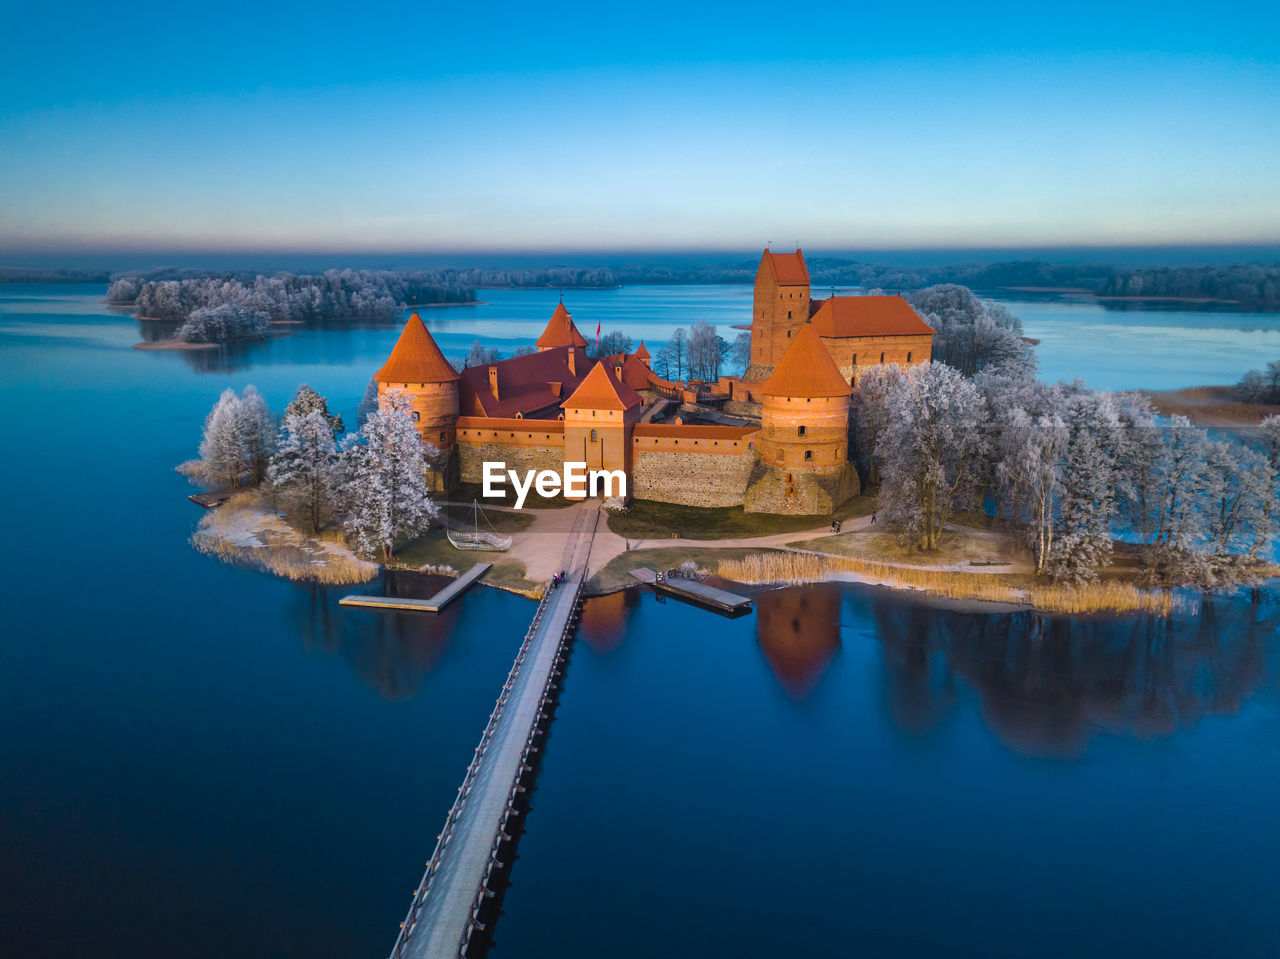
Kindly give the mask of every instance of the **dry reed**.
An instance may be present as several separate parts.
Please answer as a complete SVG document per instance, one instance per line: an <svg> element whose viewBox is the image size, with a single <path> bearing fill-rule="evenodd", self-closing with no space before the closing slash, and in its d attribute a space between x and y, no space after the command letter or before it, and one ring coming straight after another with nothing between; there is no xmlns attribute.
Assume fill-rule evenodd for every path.
<svg viewBox="0 0 1280 959"><path fill-rule="evenodd" d="M249 565L292 580L336 585L370 581L375 577L379 567L358 557L348 548L336 532L326 532L317 537L305 535L287 524L277 516L259 508L250 496L239 496L204 516L190 541L197 550L227 562Z"/></svg>
<svg viewBox="0 0 1280 959"><path fill-rule="evenodd" d="M1167 615L1181 608L1179 601L1168 591L1143 590L1129 584L1112 582L1081 586L1039 585L1023 588L1008 583L997 575L906 567L849 557L803 552L755 554L739 559L721 560L717 570L719 576L745 583L802 583L820 581L851 573L863 580L896 588L918 589L943 598L980 601L1026 606L1047 612L1081 614L1112 612L1139 612Z"/></svg>

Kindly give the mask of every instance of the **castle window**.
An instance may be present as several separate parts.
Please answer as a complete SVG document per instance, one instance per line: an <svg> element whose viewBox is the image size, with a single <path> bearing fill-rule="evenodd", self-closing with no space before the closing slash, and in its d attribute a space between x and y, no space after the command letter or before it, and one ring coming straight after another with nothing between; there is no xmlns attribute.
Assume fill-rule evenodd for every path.
<svg viewBox="0 0 1280 959"><path fill-rule="evenodd" d="M411 412L412 419L415 423L420 421L420 412L416 410Z"/></svg>
<svg viewBox="0 0 1280 959"><path fill-rule="evenodd" d="M812 450L804 450L804 461L808 462L812 461Z"/></svg>
<svg viewBox="0 0 1280 959"><path fill-rule="evenodd" d="M791 338L792 334L792 331L788 330L787 333L787 337L790 338Z"/></svg>
<svg viewBox="0 0 1280 959"><path fill-rule="evenodd" d="M912 352L908 351L907 355L906 360L909 364L912 360Z"/></svg>
<svg viewBox="0 0 1280 959"><path fill-rule="evenodd" d="M881 351L880 358L880 362L882 365L885 361L885 353Z"/></svg>
<svg viewBox="0 0 1280 959"><path fill-rule="evenodd" d="M596 429L592 429L590 433L590 442L594 443L598 442L598 437Z"/></svg>
<svg viewBox="0 0 1280 959"><path fill-rule="evenodd" d="M446 438L446 433L441 431L440 436L440 442L444 442ZM466 433L466 431L464 431L464 436Z"/></svg>
<svg viewBox="0 0 1280 959"><path fill-rule="evenodd" d="M788 309L787 317L788 319L792 319L792 311Z"/></svg>
<svg viewBox="0 0 1280 959"><path fill-rule="evenodd" d="M786 484L791 484L794 482L793 478L793 474L787 472L785 480Z"/></svg>
<svg viewBox="0 0 1280 959"><path fill-rule="evenodd" d="M797 435L802 437L806 435L806 425L799 425L797 428Z"/></svg>
<svg viewBox="0 0 1280 959"><path fill-rule="evenodd" d="M750 450L754 450L754 441L750 441L748 445L748 449Z"/></svg>
<svg viewBox="0 0 1280 959"><path fill-rule="evenodd" d="M851 357L851 365L856 366L857 364L857 354L853 353Z"/></svg>

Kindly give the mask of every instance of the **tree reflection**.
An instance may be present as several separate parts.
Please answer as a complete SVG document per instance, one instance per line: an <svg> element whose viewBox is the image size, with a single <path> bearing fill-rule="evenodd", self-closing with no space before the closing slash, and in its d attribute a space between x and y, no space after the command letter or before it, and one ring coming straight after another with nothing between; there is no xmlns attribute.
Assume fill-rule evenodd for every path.
<svg viewBox="0 0 1280 959"><path fill-rule="evenodd" d="M371 610L344 610L337 606L338 598L352 591L352 587L331 587L315 584L299 585L293 611L306 649L339 655L348 661L354 672L386 701L408 701L418 694L425 676L434 669L447 649L457 628L463 605L455 602L438 613L390 612ZM428 597L450 580L446 577L394 570L385 572L374 585L359 590L385 596Z"/></svg>
<svg viewBox="0 0 1280 959"><path fill-rule="evenodd" d="M1080 755L1098 732L1147 738L1166 736L1192 727L1205 716L1232 715L1267 679L1276 648L1276 607L1249 599L1205 598L1196 617L1064 618L1025 612L998 615L940 610L879 595L870 602L882 646L891 714L900 727L916 733L939 725L955 701L958 682L976 691L984 720L1000 740L1015 751L1029 755L1068 758Z"/></svg>

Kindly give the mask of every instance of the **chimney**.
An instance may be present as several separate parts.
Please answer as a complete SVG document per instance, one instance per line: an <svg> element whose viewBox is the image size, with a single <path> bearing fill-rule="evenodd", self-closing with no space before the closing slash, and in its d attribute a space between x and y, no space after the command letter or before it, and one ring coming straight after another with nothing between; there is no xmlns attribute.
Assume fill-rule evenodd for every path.
<svg viewBox="0 0 1280 959"><path fill-rule="evenodd" d="M567 357L568 367L571 373L576 376L576 351L574 347L571 346L567 348L568 350L568 355Z"/></svg>
<svg viewBox="0 0 1280 959"><path fill-rule="evenodd" d="M553 396L558 398L562 396L562 383L558 381L548 381L548 386Z"/></svg>
<svg viewBox="0 0 1280 959"><path fill-rule="evenodd" d="M621 383L623 367L621 363L617 363L614 367L616 377Z"/></svg>
<svg viewBox="0 0 1280 959"><path fill-rule="evenodd" d="M495 364L488 367L488 374L490 389L495 399L500 399L498 379L498 368Z"/></svg>

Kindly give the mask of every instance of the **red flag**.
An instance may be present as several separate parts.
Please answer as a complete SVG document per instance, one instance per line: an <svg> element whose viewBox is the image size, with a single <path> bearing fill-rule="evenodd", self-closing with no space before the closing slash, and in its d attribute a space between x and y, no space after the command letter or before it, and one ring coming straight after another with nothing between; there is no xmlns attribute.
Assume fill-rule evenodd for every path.
<svg viewBox="0 0 1280 959"><path fill-rule="evenodd" d="M596 333L596 341L597 353L600 346L600 342L601 326L600 321L598 321Z"/></svg>

